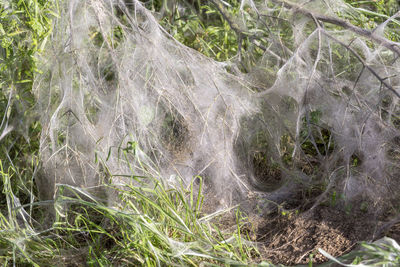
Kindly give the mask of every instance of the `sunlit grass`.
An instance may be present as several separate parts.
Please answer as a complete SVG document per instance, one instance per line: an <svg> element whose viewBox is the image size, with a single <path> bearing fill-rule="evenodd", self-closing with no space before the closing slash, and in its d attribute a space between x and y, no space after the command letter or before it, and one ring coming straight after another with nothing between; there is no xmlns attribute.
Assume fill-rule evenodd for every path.
<svg viewBox="0 0 400 267"><path fill-rule="evenodd" d="M257 251L250 242L245 241L240 235L240 220L238 220L238 231L226 232L212 224L212 219L223 212L213 216L202 214L201 210L203 196L201 192L201 177L198 191L194 192L193 183L187 188L181 187L166 187L161 181L149 178L145 181L136 181L129 185L123 186L104 185L109 191L118 192L118 200L111 206L96 199L83 189L59 184L56 200L49 202L38 202L27 205L20 206L9 185L10 176L7 171L2 170L1 174L5 185L3 192L7 199L8 211L2 211L0 218L0 233L1 258L3 262L12 262L20 264L28 263L37 266L50 265L55 266L61 261L63 265L72 264L82 264L108 266L121 264L155 266L196 266L202 262L221 264L248 265L251 261L252 255L256 255ZM54 216L47 216L47 221L43 225L49 224L48 228L40 229L34 221L35 214L28 214L25 210L32 205L38 206L45 212L50 212L54 209Z"/></svg>

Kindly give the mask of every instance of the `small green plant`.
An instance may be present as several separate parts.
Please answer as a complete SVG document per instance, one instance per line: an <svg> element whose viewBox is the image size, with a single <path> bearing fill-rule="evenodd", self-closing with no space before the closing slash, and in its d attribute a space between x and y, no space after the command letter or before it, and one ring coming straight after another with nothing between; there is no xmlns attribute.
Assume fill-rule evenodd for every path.
<svg viewBox="0 0 400 267"><path fill-rule="evenodd" d="M360 204L360 210L365 213L368 212L368 203L364 201Z"/></svg>
<svg viewBox="0 0 400 267"><path fill-rule="evenodd" d="M310 252L309 259L308 267L312 267L313 265L313 261L314 255L315 254L311 253Z"/></svg>
<svg viewBox="0 0 400 267"><path fill-rule="evenodd" d="M337 202L337 192L335 191L333 191L331 195L331 206L334 206L332 207L336 206Z"/></svg>

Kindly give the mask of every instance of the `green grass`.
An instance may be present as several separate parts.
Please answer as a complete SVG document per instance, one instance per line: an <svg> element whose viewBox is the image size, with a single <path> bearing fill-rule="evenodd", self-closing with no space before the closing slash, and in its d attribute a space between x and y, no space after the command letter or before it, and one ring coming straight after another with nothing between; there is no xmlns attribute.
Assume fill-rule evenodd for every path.
<svg viewBox="0 0 400 267"><path fill-rule="evenodd" d="M48 202L36 202L19 206L10 186L10 181L13 177L6 170L1 170L8 210L0 213L0 262L20 265L45 266L56 266L73 264L95 266L132 265L149 266L197 266L201 263L244 266L250 263L257 251L250 242L246 242L241 235L242 220L238 216L237 231L227 232L220 230L212 223L213 219L225 211L214 214L202 214L201 210L203 201L202 188L202 180L199 176L200 184L196 193L192 182L189 188L167 186L155 179L143 178L123 187L110 185L104 185L108 191L118 195L118 200L110 206L98 200L82 189L66 185L58 185L56 200ZM52 221L48 228L38 226L48 224ZM54 215L43 216L46 212ZM34 206L33 213L28 212ZM40 216L34 214L40 212Z"/></svg>
<svg viewBox="0 0 400 267"><path fill-rule="evenodd" d="M357 266L362 267L366 266L374 267L372 266L381 267L392 267L399 266L400 262L400 247L396 241L390 238L384 238L372 243L362 242L360 250L351 252L340 259L335 258L324 251L320 250L321 253L334 262L339 264L343 266Z"/></svg>

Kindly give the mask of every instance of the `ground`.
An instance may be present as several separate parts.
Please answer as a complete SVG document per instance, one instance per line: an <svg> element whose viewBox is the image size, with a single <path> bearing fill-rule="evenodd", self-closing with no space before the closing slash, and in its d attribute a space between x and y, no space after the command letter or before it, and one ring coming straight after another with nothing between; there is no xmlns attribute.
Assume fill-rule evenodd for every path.
<svg viewBox="0 0 400 267"><path fill-rule="evenodd" d="M296 213L292 210L283 214L282 211L277 210L268 214L258 215L249 215L248 222L242 230L252 241L256 242L258 249L260 253L258 261L269 261L275 264L282 264L286 266L291 266L301 264L308 264L312 256L313 264L319 264L327 261L327 258L318 252L318 248L323 249L331 255L336 257L346 254L355 249L359 248L360 242L364 241L371 242L386 236L393 238L399 243L400 241L400 223L396 224L385 231L377 235L377 229L390 219L387 217L374 218L368 213L361 211L348 212L335 206L327 205L319 205L314 209ZM219 224L227 229L228 224L235 228L234 221L234 214L219 219Z"/></svg>

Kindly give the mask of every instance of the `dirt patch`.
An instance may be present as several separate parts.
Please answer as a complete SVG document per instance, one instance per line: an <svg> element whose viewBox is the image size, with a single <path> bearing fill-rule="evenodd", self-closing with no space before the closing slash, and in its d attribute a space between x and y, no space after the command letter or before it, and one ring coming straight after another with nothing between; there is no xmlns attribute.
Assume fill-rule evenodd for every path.
<svg viewBox="0 0 400 267"><path fill-rule="evenodd" d="M400 222L390 228L384 235L393 239L398 243L400 244Z"/></svg>
<svg viewBox="0 0 400 267"><path fill-rule="evenodd" d="M266 261L276 264L281 264L288 266L309 264L310 260L317 265L329 261L317 249L322 249L335 257L342 256L360 247L360 242L371 242L386 236L392 238L400 244L400 221L383 232L378 230L390 220L388 214L377 217L366 209L352 209L348 211L344 206L328 204L324 202L313 209L308 205L306 200L310 200L310 196L296 197L290 202L285 202L267 212L262 208L258 211L255 198L250 197L249 200L241 203L241 210L248 210L248 223L242 229L243 236L247 236L257 245L259 254L256 262ZM236 209L215 218L213 223L230 233L236 229ZM216 198L211 202L218 203ZM330 266L339 266L332 263ZM361 198L358 202L363 203Z"/></svg>
<svg viewBox="0 0 400 267"><path fill-rule="evenodd" d="M372 238L375 226L370 219L364 214L347 214L333 207L318 207L312 212L307 212L300 215L283 215L277 213L266 218L255 218L251 219L253 227L249 234L250 237L259 244L260 259L270 261L275 264L294 265L308 263L312 257L314 263L320 263L328 261L323 255L318 252L319 247L334 256L340 256L349 252L357 246L358 242L368 240Z"/></svg>

